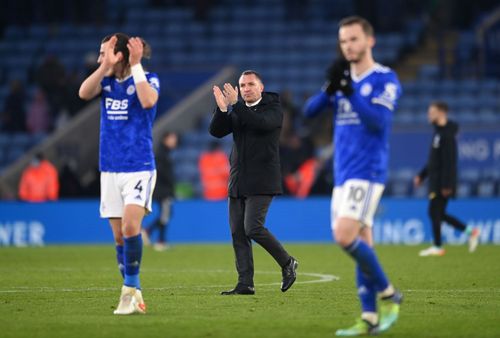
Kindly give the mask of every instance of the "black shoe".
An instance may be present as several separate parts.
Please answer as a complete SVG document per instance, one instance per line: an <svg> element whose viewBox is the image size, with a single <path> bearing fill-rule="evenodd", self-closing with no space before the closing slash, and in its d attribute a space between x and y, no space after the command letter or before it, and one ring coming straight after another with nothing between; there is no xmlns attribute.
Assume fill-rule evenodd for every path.
<svg viewBox="0 0 500 338"><path fill-rule="evenodd" d="M282 292L286 292L294 283L296 279L296 270L298 266L298 261L293 257L292 256L286 266L282 268L282 275L283 279L282 280L281 290Z"/></svg>
<svg viewBox="0 0 500 338"><path fill-rule="evenodd" d="M255 288L252 286L250 286L238 284L234 289L221 292L221 295L254 295L255 293Z"/></svg>

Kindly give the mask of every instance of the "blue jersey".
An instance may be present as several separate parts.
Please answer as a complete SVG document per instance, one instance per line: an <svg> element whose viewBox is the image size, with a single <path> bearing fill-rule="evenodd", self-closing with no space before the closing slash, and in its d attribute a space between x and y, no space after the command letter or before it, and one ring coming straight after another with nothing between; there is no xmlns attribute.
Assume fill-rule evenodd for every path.
<svg viewBox="0 0 500 338"><path fill-rule="evenodd" d="M334 121L335 128L334 135L335 154L334 159L334 170L335 186L343 185L347 179L361 179L384 184L387 178L389 145L389 135L391 127L392 115L402 91L399 81L395 72L390 69L379 64L375 64L373 68L369 70L359 78L352 75L352 85L354 93L347 98L339 91L330 97L323 91L309 99L306 104L304 112L306 116L313 116L329 105L333 105L335 114Z"/></svg>
<svg viewBox="0 0 500 338"><path fill-rule="evenodd" d="M150 171L155 169L152 138L152 127L156 112L156 105L149 109L143 109L137 95L135 84L131 75L123 81L119 81L113 76L104 78L101 83L102 90L101 95L100 153L100 171L107 172L127 172ZM157 75L153 73L146 73L147 80L152 87L159 92L159 80Z"/></svg>

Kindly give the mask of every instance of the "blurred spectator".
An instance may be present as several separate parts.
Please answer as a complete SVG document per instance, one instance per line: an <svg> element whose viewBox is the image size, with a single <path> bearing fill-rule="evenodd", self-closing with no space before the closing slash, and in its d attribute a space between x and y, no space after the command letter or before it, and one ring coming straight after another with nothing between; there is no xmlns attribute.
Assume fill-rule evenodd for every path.
<svg viewBox="0 0 500 338"><path fill-rule="evenodd" d="M69 122L71 118L71 117L67 109L62 109L58 114L54 122L54 130L60 130L64 128Z"/></svg>
<svg viewBox="0 0 500 338"><path fill-rule="evenodd" d="M41 153L37 153L27 168L23 171L19 186L19 198L24 201L29 202L38 202L53 201L58 199L59 189L59 183L57 170Z"/></svg>
<svg viewBox="0 0 500 338"><path fill-rule="evenodd" d="M172 205L175 195L175 179L173 166L171 158L171 151L177 147L178 137L176 133L168 132L162 138L162 142L156 157L157 179L155 189L152 197L159 202L161 208L159 217L149 227L142 230L143 239L146 245L150 243L151 234L157 229L159 233L158 242L154 245L154 249L158 251L166 250L168 247L166 239L166 234L172 213Z"/></svg>
<svg viewBox="0 0 500 338"><path fill-rule="evenodd" d="M1 125L3 130L9 132L21 132L25 131L26 122L25 99L25 91L22 82L15 80L10 83L10 91L5 100L4 109L3 109Z"/></svg>
<svg viewBox="0 0 500 338"><path fill-rule="evenodd" d="M62 63L54 55L48 55L38 69L36 75L36 79L41 88L43 89L46 94L50 106L50 110L53 117L57 116L64 105L67 82L66 71Z"/></svg>
<svg viewBox="0 0 500 338"><path fill-rule="evenodd" d="M282 130L280 136L280 146L281 168L282 176L284 181L285 193L300 197L306 197L314 181L315 175L316 162L313 158L313 148L312 144L308 138L301 138L296 131L296 126L303 125L299 119L299 112L293 103L290 91L283 91L280 97L283 110L283 119Z"/></svg>
<svg viewBox="0 0 500 338"><path fill-rule="evenodd" d="M90 170L85 174L81 176L80 181L82 185L82 192L83 196L95 198L96 197L100 197L100 173L99 168L97 165L91 170Z"/></svg>
<svg viewBox="0 0 500 338"><path fill-rule="evenodd" d="M285 90L280 93L280 99L282 108L284 112L285 118L289 118L291 126L294 130L299 126L301 126L301 121L303 121L303 117L300 113L299 108L294 104L292 95L293 96L292 92L288 90Z"/></svg>
<svg viewBox="0 0 500 338"><path fill-rule="evenodd" d="M208 200L223 200L228 198L228 183L230 171L230 166L228 158L226 154L222 149L219 142L216 141L212 141L209 146L208 151L203 152L200 156L198 164L199 168L203 193L203 197Z"/></svg>
<svg viewBox="0 0 500 338"><path fill-rule="evenodd" d="M282 174L284 181L284 186L287 193L302 198L308 195L316 177L316 173L318 165L318 161L313 156L313 148L311 143L306 139L302 139L296 134L292 134L280 144L280 150L282 169Z"/></svg>
<svg viewBox="0 0 500 338"><path fill-rule="evenodd" d="M44 133L48 132L50 130L51 120L49 109L49 105L47 101L46 97L43 91L39 89L37 89L30 104L27 112L26 121L26 125L27 129L31 134Z"/></svg>
<svg viewBox="0 0 500 338"><path fill-rule="evenodd" d="M65 92L62 110L67 110L70 116L74 116L76 112L83 108L87 103L87 102L81 99L78 95L79 88L81 84L82 80L79 75L78 72L74 71L69 74L66 79L65 88Z"/></svg>
<svg viewBox="0 0 500 338"><path fill-rule="evenodd" d="M98 57L97 53L93 52L88 52L84 57L84 76L85 78L91 75L97 69L99 64L97 62Z"/></svg>
<svg viewBox="0 0 500 338"><path fill-rule="evenodd" d="M63 166L61 170L60 179L60 198L68 197L72 198L79 197L83 194L83 189L78 176L76 172L76 162L73 160L71 160L66 162Z"/></svg>

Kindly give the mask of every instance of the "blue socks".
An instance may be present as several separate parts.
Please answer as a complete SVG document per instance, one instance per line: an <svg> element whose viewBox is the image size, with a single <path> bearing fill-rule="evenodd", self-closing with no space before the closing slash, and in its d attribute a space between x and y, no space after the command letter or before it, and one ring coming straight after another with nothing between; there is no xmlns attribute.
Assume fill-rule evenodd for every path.
<svg viewBox="0 0 500 338"><path fill-rule="evenodd" d="M123 249L124 257L124 268L125 272L124 277L124 285L131 287L140 288L139 272L142 254L143 243L141 233L139 235L127 238L124 238L124 245Z"/></svg>
<svg viewBox="0 0 500 338"><path fill-rule="evenodd" d="M343 248L357 263L360 270L367 278L371 280L377 292L380 292L384 290L389 286L389 282L377 258L373 249L367 244L359 238L356 238L351 244Z"/></svg>
<svg viewBox="0 0 500 338"><path fill-rule="evenodd" d="M376 313L377 311L376 304L376 300L377 292L373 283L366 274L363 273L358 264L356 267L356 279L358 294L361 304L362 312L371 312Z"/></svg>
<svg viewBox="0 0 500 338"><path fill-rule="evenodd" d="M123 245L117 245L115 246L116 250L116 256L119 270L122 276L123 279L125 275L124 257L123 253L124 249Z"/></svg>

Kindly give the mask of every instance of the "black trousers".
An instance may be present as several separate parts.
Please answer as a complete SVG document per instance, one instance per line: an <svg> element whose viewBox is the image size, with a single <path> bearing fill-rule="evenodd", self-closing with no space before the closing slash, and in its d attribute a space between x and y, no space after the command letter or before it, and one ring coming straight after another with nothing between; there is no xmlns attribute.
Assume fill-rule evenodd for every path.
<svg viewBox="0 0 500 338"><path fill-rule="evenodd" d="M166 235L168 228L169 223L172 215L172 208L173 198L164 198L159 201L160 207L161 208L159 217L146 229L146 231L150 237L157 228L159 232L158 241L160 243L166 243Z"/></svg>
<svg viewBox="0 0 500 338"><path fill-rule="evenodd" d="M251 241L253 240L263 247L276 261L283 268L289 260L290 256L280 243L264 225L266 216L273 197L264 195L258 195L239 198L229 198L229 218L232 237L232 242L235 255L236 268L238 273L238 283L244 285L253 286L254 269L252 247Z"/></svg>
<svg viewBox="0 0 500 338"><path fill-rule="evenodd" d="M466 229L466 225L457 219L453 216L446 213L446 209L449 199L440 195L438 195L430 200L428 212L431 220L434 238L434 245L439 247L442 243L441 236L441 225L443 221L447 223L458 230L463 231Z"/></svg>

